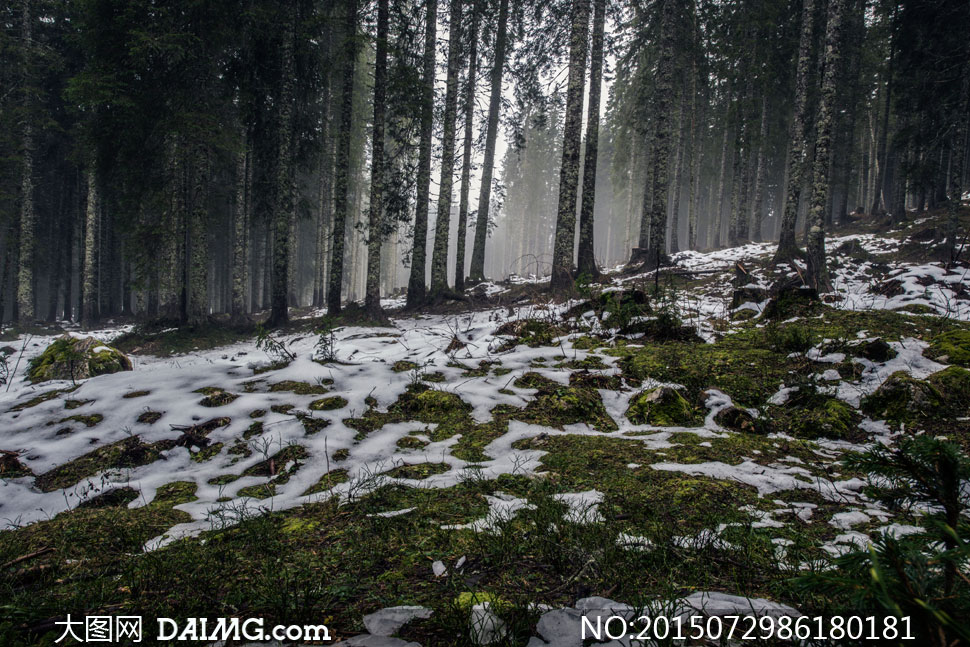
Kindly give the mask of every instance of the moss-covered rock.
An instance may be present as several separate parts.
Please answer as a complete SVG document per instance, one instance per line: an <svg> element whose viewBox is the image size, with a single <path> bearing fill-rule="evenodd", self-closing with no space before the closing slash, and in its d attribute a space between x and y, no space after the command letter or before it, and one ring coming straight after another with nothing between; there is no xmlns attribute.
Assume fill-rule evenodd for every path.
<svg viewBox="0 0 970 647"><path fill-rule="evenodd" d="M345 407L348 405L348 401L344 398L339 396L331 396L311 402L309 406L310 410L320 410L327 411L340 409Z"/></svg>
<svg viewBox="0 0 970 647"><path fill-rule="evenodd" d="M646 424L657 426L688 426L697 421L698 416L696 410L677 390L670 387L663 386L643 391L633 397L625 415L632 422L639 425Z"/></svg>
<svg viewBox="0 0 970 647"><path fill-rule="evenodd" d="M797 393L784 406L771 408L769 413L772 429L798 438L815 439L821 437L844 440L861 441L866 435L857 427L861 417L852 407L837 398L816 393L811 394L800 398Z"/></svg>
<svg viewBox="0 0 970 647"><path fill-rule="evenodd" d="M34 383L52 380L69 380L74 381L100 375L134 370L129 358L121 352L92 337L76 338L66 334L52 342L43 353L31 361L27 373L29 379Z"/></svg>
<svg viewBox="0 0 970 647"><path fill-rule="evenodd" d="M938 389L927 381L915 379L904 371L897 371L887 378L876 391L861 400L861 410L871 417L897 423L909 423L921 418L931 418L943 411L944 401Z"/></svg>
<svg viewBox="0 0 970 647"><path fill-rule="evenodd" d="M970 367L970 330L952 330L943 333L934 338L929 349L929 355L947 363L959 365L965 367Z"/></svg>
<svg viewBox="0 0 970 647"><path fill-rule="evenodd" d="M952 366L933 374L927 380L940 394L948 411L955 416L963 416L970 415L970 371L956 366Z"/></svg>

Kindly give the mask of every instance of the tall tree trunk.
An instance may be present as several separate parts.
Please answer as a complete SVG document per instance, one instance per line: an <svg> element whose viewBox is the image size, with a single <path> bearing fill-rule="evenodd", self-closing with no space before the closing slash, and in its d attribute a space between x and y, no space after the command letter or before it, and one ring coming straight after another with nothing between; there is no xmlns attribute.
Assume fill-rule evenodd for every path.
<svg viewBox="0 0 970 647"><path fill-rule="evenodd" d="M333 227L329 287L327 297L328 314L335 315L340 313L343 273L344 253L348 207L349 176L351 171L351 141L353 133L353 109L355 70L357 51L356 39L357 23L357 0L347 0L344 33L345 42L340 124L335 162Z"/></svg>
<svg viewBox="0 0 970 647"><path fill-rule="evenodd" d="M464 292L466 234L467 226L469 187L471 166L472 138L476 79L477 69L477 47L480 9L478 0L472 0L472 18L469 36L469 60L465 102L464 135L464 143L457 233L456 246L455 281L455 290L459 293Z"/></svg>
<svg viewBox="0 0 970 647"><path fill-rule="evenodd" d="M676 8L674 0L664 0L662 10L660 48L656 74L656 106L654 139L653 188L653 201L650 222L650 247L646 263L649 268L657 268L666 262L667 195L669 187L669 162L671 143L670 110L673 99L673 56Z"/></svg>
<svg viewBox="0 0 970 647"><path fill-rule="evenodd" d="M246 314L246 264L247 234L249 230L248 195L250 188L249 184L251 159L248 130L244 126L241 130L241 149L236 153L235 172L235 191L232 216L233 225L232 269L230 314L232 323L245 323L248 318Z"/></svg>
<svg viewBox="0 0 970 647"><path fill-rule="evenodd" d="M679 234L679 221L681 186L685 153L683 132L685 112L687 101L686 96L681 96L676 129L677 136L674 148L675 153L674 172L674 178L672 184L672 203L670 213L670 250L672 254L680 251Z"/></svg>
<svg viewBox="0 0 970 647"><path fill-rule="evenodd" d="M701 134L699 130L703 128L704 120L702 103L699 111L696 82L698 74L696 60L692 62L691 99L691 125L690 157L691 161L689 183L688 214L688 249L697 250L697 232L698 200L699 192L696 187L700 175L701 147Z"/></svg>
<svg viewBox="0 0 970 647"><path fill-rule="evenodd" d="M93 162L87 172L87 193L85 215L85 232L83 252L82 303L81 321L84 328L92 328L98 320L97 267L97 260L96 256L100 205L99 189L97 173Z"/></svg>
<svg viewBox="0 0 970 647"><path fill-rule="evenodd" d="M207 242L207 202L209 186L209 153L205 144L198 144L192 166L194 178L192 189L191 208L188 214L188 223L186 241L186 251L188 262L188 279L186 289L185 323L196 325L205 321L209 313L208 279L209 249Z"/></svg>
<svg viewBox="0 0 970 647"><path fill-rule="evenodd" d="M594 245L594 221L600 111L600 103L604 46L606 0L593 0L593 13L592 38L590 61L590 85L587 112L587 126L580 217L580 230L577 267L577 275L595 278L600 274L596 264Z"/></svg>
<svg viewBox="0 0 970 647"><path fill-rule="evenodd" d="M507 29L509 0L500 0L499 12L493 64L491 72L491 84L489 108L486 129L486 138L474 241L469 276L471 281L476 282L484 280L485 250L488 226L488 221L495 150L498 131L499 113L501 105L501 92L507 45Z"/></svg>
<svg viewBox="0 0 970 647"><path fill-rule="evenodd" d="M557 292L567 292L572 290L573 284L572 274L575 237L577 194L579 175L582 122L582 109L585 81L585 68L589 40L590 0L573 0L569 58L568 82L564 124L558 203L550 289Z"/></svg>
<svg viewBox="0 0 970 647"><path fill-rule="evenodd" d="M289 17L283 36L281 56L282 60L279 115L278 120L278 141L276 177L276 201L273 216L274 239L271 312L267 324L273 328L288 323L288 309L291 281L291 250L294 216L294 168L295 148L294 139L295 66L296 14Z"/></svg>
<svg viewBox="0 0 970 647"><path fill-rule="evenodd" d="M830 188L830 157L836 95L836 82L840 56L840 31L844 12L845 0L828 0L828 5L825 42L825 61L816 126L817 130L811 204L809 213L810 227L807 244L807 256L809 273L813 286L820 291L831 290L825 256L824 228Z"/></svg>
<svg viewBox="0 0 970 647"><path fill-rule="evenodd" d="M803 0L802 19L796 70L796 81L793 113L790 128L787 167L787 187L785 203L780 226L779 243L773 262L777 263L788 261L801 255L795 239L795 233L805 162L807 155L805 138L806 124L806 109L808 90L808 76L810 72L815 0Z"/></svg>
<svg viewBox="0 0 970 647"><path fill-rule="evenodd" d="M423 303L426 297L426 268L428 217L430 194L431 165L433 127L436 39L437 9L437 0L426 0L426 21L420 121L420 130L413 243L407 295L407 307L414 307Z"/></svg>
<svg viewBox="0 0 970 647"><path fill-rule="evenodd" d="M890 53L886 73L887 77L885 89L885 99L879 129L876 158L877 167L874 188L873 201L869 211L870 215L884 213L888 201L886 195L886 169L888 165L888 136L894 78L895 38L890 36ZM894 220L898 216L893 214Z"/></svg>
<svg viewBox="0 0 970 647"><path fill-rule="evenodd" d="M331 126L332 86L333 68L325 72L323 78L324 86L321 93L322 112L321 119L321 161L319 170L317 224L314 264L314 288L312 306L319 308L324 305L326 296L327 247L332 217L333 147L333 135ZM325 49L331 54L332 29L327 29Z"/></svg>
<svg viewBox="0 0 970 647"><path fill-rule="evenodd" d="M751 226L751 241L758 242L762 241L762 224L764 217L763 207L766 179L766 170L768 113L767 94L762 94L761 116L758 140L758 146L753 204L753 214Z"/></svg>
<svg viewBox="0 0 970 647"><path fill-rule="evenodd" d="M719 173L715 201L711 211L713 236L711 246L715 249L721 248L721 234L723 227L723 206L725 197L728 148L730 125L728 116L729 106L726 111L723 127L723 131ZM730 107L730 96L727 96L727 103Z"/></svg>
<svg viewBox="0 0 970 647"><path fill-rule="evenodd" d="M384 235L383 210L383 196L385 177L384 141L388 27L389 15L389 0L378 0L377 32L373 103L373 121L370 198L367 234L367 266L365 296L365 308L369 316L378 319L383 317L380 301L381 257L381 246Z"/></svg>
<svg viewBox="0 0 970 647"><path fill-rule="evenodd" d="M464 0L450 0L449 50L448 56L445 99L444 104L441 169L431 273L431 294L434 299L448 290L447 265L449 242L449 233L454 179L458 81L460 63L462 6Z"/></svg>
<svg viewBox="0 0 970 647"><path fill-rule="evenodd" d="M22 140L23 152L22 156L19 255L17 282L17 320L23 324L32 323L35 318L34 269L35 227L34 182L34 143L31 107L31 77L29 69L32 64L32 0L22 0L22 44L24 56L23 69L23 104L24 110Z"/></svg>

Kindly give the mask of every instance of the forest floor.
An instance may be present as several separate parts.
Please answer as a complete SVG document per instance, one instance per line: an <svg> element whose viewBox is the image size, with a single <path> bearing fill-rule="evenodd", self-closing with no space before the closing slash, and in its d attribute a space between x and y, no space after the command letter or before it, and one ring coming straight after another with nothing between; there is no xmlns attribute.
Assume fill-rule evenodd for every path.
<svg viewBox="0 0 970 647"><path fill-rule="evenodd" d="M970 450L968 374L950 365L970 366L970 265L940 263L941 221L928 216L887 234L863 222L827 241L834 291L814 302L793 297L769 302L766 288L792 267L768 270L773 244L755 244L711 253L683 252L674 257L677 270L659 275L616 275L568 303L549 303L531 283L488 285L488 303L455 305L456 311L417 314L392 311L389 327L341 325L319 334L322 313L309 313L276 339L284 350L256 346L256 338L216 327L201 333L116 327L86 333L129 352L135 370L78 381L31 384L21 378L23 367L56 338L56 332L8 333L6 342L24 357L8 392L0 391L0 450L6 450L0 489L0 608L0 643L47 644L60 634L64 615L263 616L269 623L328 624L334 638L393 632L403 640L357 638L348 645L458 644L579 645L579 618L590 609L625 604L637 609L734 608L741 612L826 612L826 601L792 584L798 573L827 568L829 558L868 543L873 532L911 533L918 520L865 497L865 477L840 465L842 455L916 431L947 435ZM934 407L897 410L885 386L912 379L934 392ZM432 611L400 627L363 616L397 605L420 605Z"/></svg>

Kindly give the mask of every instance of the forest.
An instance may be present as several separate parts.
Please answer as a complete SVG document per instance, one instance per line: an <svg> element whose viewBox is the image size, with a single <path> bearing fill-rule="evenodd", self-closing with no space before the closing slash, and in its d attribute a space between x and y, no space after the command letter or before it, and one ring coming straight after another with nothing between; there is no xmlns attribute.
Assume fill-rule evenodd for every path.
<svg viewBox="0 0 970 647"><path fill-rule="evenodd" d="M0 0L0 644L15 646L85 643L60 634L72 616L144 616L145 644L176 644L155 618L261 618L270 626L322 626L331 637L273 636L274 644L345 644L349 646L695 644L970 644L970 101L970 2L949 0ZM743 638L720 631L737 616L759 628ZM199 645L242 639L201 631ZM668 632L699 619L697 636ZM140 643L117 627L116 644Z"/></svg>

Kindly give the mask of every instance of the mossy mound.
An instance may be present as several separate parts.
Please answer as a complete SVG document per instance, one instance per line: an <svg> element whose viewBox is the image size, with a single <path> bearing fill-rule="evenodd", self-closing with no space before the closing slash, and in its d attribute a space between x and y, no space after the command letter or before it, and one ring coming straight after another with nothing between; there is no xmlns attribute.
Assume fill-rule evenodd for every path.
<svg viewBox="0 0 970 647"><path fill-rule="evenodd" d="M403 464L395 467L385 472L387 476L394 478L421 480L428 478L433 475L447 472L450 468L449 464L441 462L435 463L426 462L417 464Z"/></svg>
<svg viewBox="0 0 970 647"><path fill-rule="evenodd" d="M897 371L887 378L876 391L861 400L861 410L871 417L895 423L910 423L918 419L932 418L939 415L944 406L944 400L937 388L928 382L914 378L904 371Z"/></svg>
<svg viewBox="0 0 970 647"><path fill-rule="evenodd" d="M509 350L519 344L524 344L531 347L548 346L553 345L554 340L566 332L557 325L540 319L520 319L505 323L496 330L496 336L509 336L514 338L503 344L502 350Z"/></svg>
<svg viewBox="0 0 970 647"><path fill-rule="evenodd" d="M457 394L441 390L433 389L424 385L414 385L409 388L390 409L389 412L401 414L406 419L414 419L422 422L444 424L451 422L457 417L464 419L472 409L471 405L463 401Z"/></svg>
<svg viewBox="0 0 970 647"><path fill-rule="evenodd" d="M927 380L939 393L943 399L947 409L953 416L965 416L970 415L970 371L956 366L951 366L941 371L933 374Z"/></svg>
<svg viewBox="0 0 970 647"><path fill-rule="evenodd" d="M970 330L952 330L942 333L934 338L928 350L929 356L948 363L970 368Z"/></svg>
<svg viewBox="0 0 970 647"><path fill-rule="evenodd" d="M331 396L323 399L316 400L310 403L309 408L312 410L318 410L327 411L340 409L345 407L348 405L348 401L344 398L339 396Z"/></svg>
<svg viewBox="0 0 970 647"><path fill-rule="evenodd" d="M73 381L101 375L133 370L133 366L129 358L121 352L92 337L76 338L65 334L52 342L43 353L30 362L27 374L31 382L36 383L52 380L69 380Z"/></svg>
<svg viewBox="0 0 970 647"><path fill-rule="evenodd" d="M314 395L327 393L330 390L323 384L312 384L304 382L286 380L269 385L269 392L291 392L300 395Z"/></svg>
<svg viewBox="0 0 970 647"><path fill-rule="evenodd" d="M513 413L510 417L532 424L561 428L568 424L585 423L598 431L607 432L619 429L615 422L606 411L600 395L595 389L583 386L573 385L566 386L551 381L540 386L535 398L522 410Z"/></svg>
<svg viewBox="0 0 970 647"><path fill-rule="evenodd" d="M625 415L632 423L640 425L647 424L657 426L690 426L698 421L697 410L675 389L664 386L640 392L632 398Z"/></svg>
<svg viewBox="0 0 970 647"><path fill-rule="evenodd" d="M814 393L800 398L797 392L784 406L771 408L769 412L772 429L798 438L813 439L821 437L842 440L862 441L866 435L857 427L861 417L846 403L833 397Z"/></svg>

